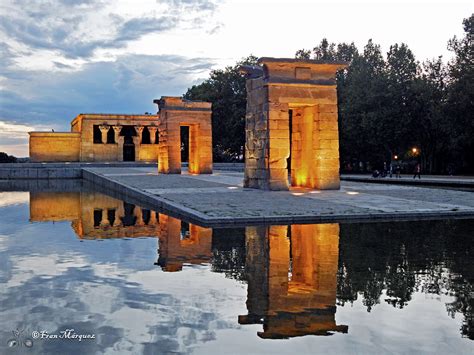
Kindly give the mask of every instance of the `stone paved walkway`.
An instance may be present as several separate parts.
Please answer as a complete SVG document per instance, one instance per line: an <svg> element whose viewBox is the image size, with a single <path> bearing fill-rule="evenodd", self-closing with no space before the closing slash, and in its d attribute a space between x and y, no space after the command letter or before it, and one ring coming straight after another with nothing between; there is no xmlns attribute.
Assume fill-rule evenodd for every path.
<svg viewBox="0 0 474 355"><path fill-rule="evenodd" d="M340 191L320 191L297 188L287 191L265 191L242 188L243 174L238 172L218 171L211 175L158 175L155 168L139 168L91 168L87 170L108 181L117 182L153 197L164 206L182 207L184 214L194 214L193 217L210 222L234 221L239 222L265 221L272 222L280 221L285 222L318 220L388 218L415 218L443 216L474 216L474 193L470 192L439 189L423 188L412 186L388 185L343 181Z"/></svg>
<svg viewBox="0 0 474 355"><path fill-rule="evenodd" d="M413 179L413 174L404 174L398 179L394 174L392 178L388 176L384 178L374 178L370 175L365 174L344 174L341 176L341 180L350 181L372 183L405 185L414 185L450 187L465 187L474 190L474 176L468 176L424 175L420 178Z"/></svg>

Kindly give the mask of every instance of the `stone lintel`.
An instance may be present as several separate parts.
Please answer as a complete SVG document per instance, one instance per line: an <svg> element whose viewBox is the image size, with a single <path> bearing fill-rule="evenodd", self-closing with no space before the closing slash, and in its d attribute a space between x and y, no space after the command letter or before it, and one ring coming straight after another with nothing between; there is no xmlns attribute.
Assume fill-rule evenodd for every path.
<svg viewBox="0 0 474 355"><path fill-rule="evenodd" d="M336 79L328 79L310 80L300 79L284 78L278 77L280 78L269 78L264 81L264 86L276 85L293 86L300 86L305 87L312 86L310 87L319 86L329 86L336 87Z"/></svg>
<svg viewBox="0 0 474 355"><path fill-rule="evenodd" d="M200 101L193 101L184 99L181 97L177 97L163 96L159 99L152 100L154 103L158 105L160 111L163 110L171 111L169 110L178 111L211 111L212 104L208 102Z"/></svg>
<svg viewBox="0 0 474 355"><path fill-rule="evenodd" d="M27 133L32 137L57 137L55 138L62 137L80 137L82 133L78 132L48 132L33 131Z"/></svg>
<svg viewBox="0 0 474 355"><path fill-rule="evenodd" d="M212 111L211 108L201 108L187 107L173 106L169 106L165 108L167 112L174 111L193 111L210 112Z"/></svg>
<svg viewBox="0 0 474 355"><path fill-rule="evenodd" d="M150 120L152 123L160 118L159 114L153 114L148 115L140 114L112 114L90 113L79 113L71 122L71 126L73 126L79 122L85 120L91 119L114 120L131 120L135 119L140 120Z"/></svg>
<svg viewBox="0 0 474 355"><path fill-rule="evenodd" d="M265 79L265 82L288 84L323 85L336 85L335 76L337 71L347 67L349 63L342 61L312 60L288 58L275 58L263 57L258 60L259 66L250 66L246 65L239 68L240 72L246 75L246 79L253 79L261 77Z"/></svg>
<svg viewBox="0 0 474 355"><path fill-rule="evenodd" d="M300 64L308 65L320 65L325 64L342 66L342 68L348 66L349 63L345 61L318 60L312 59L290 58L280 58L266 57L262 57L258 59L258 64L277 63L293 64L295 66L300 66Z"/></svg>

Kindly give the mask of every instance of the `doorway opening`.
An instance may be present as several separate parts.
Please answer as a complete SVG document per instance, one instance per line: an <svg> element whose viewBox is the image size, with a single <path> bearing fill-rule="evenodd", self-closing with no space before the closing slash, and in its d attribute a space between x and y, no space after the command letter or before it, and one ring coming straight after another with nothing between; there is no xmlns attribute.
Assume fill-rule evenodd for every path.
<svg viewBox="0 0 474 355"><path fill-rule="evenodd" d="M136 136L136 132L133 126L123 126L120 135L124 137L123 152L123 161L135 161L135 146L133 137Z"/></svg>
<svg viewBox="0 0 474 355"><path fill-rule="evenodd" d="M289 154L287 160L287 167L288 177L290 185L291 185L291 172L292 162L291 164L292 156L292 151L293 131L292 127L293 121L293 110L289 109L288 113L289 121Z"/></svg>
<svg viewBox="0 0 474 355"><path fill-rule="evenodd" d="M190 131L190 127L188 126L180 126L180 142L181 162L185 162L189 163L189 152L190 144L189 146Z"/></svg>
<svg viewBox="0 0 474 355"><path fill-rule="evenodd" d="M315 178L315 164L313 144L314 122L315 108L311 106L293 106L289 112L289 123L290 155L288 167L290 174L290 186L313 186L313 181Z"/></svg>

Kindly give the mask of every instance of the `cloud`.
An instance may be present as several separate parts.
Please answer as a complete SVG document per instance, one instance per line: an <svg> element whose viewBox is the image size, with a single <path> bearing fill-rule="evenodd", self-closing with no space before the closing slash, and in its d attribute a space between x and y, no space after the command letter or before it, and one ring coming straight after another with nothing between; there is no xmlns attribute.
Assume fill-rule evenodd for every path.
<svg viewBox="0 0 474 355"><path fill-rule="evenodd" d="M213 11L217 9L217 5L214 1L206 0L157 0L157 3L168 3L173 8L184 9L188 11L190 10L199 11Z"/></svg>
<svg viewBox="0 0 474 355"><path fill-rule="evenodd" d="M44 130L68 131L70 122L77 114L90 112L107 113L134 113L155 112L157 109L152 100L165 95L181 95L191 86L197 82L197 78L206 76L214 64L212 60L205 58L189 58L176 55L124 55L111 62L98 62L85 64L79 71L62 70L52 71L30 71L18 69L10 70L9 77L0 93L0 150L10 145L27 144L27 131ZM56 63L57 66L62 67L62 63Z"/></svg>
<svg viewBox="0 0 474 355"><path fill-rule="evenodd" d="M3 0L0 5L0 122L18 127L15 136L0 132L0 149L15 152L24 151L27 144L27 131L22 132L20 127L68 130L71 119L81 112L124 113L140 113L157 111L151 100L163 95L181 95L200 78L205 77L214 64L209 58L192 58L175 55L125 54L123 49L132 44L139 43L146 35L163 33L176 29L185 30L215 26L209 17L217 9L217 2L206 0L144 0L141 6L133 6L126 1L98 0Z"/></svg>
<svg viewBox="0 0 474 355"><path fill-rule="evenodd" d="M129 14L115 12L114 2L109 0L62 0L58 1L48 0L41 1L35 0L7 0L2 4L0 20L0 32L3 39L13 43L18 47L25 47L34 50L52 51L68 59L91 58L98 49L118 49L126 47L128 43L141 39L145 35L160 33L174 29L185 23L190 23L196 27L203 26L194 21L210 13L214 12L217 6L214 2L207 0L167 0L159 2L141 15L130 16Z"/></svg>
<svg viewBox="0 0 474 355"><path fill-rule="evenodd" d="M24 157L28 156L28 132L38 130L49 130L52 128L44 125L30 125L20 124L4 121L0 119L0 152L6 152L11 155L19 157Z"/></svg>

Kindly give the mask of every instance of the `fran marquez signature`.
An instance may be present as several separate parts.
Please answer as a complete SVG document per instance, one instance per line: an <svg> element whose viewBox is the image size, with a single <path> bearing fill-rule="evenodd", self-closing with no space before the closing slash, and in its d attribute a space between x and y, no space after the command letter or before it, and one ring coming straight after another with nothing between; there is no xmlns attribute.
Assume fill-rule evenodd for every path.
<svg viewBox="0 0 474 355"><path fill-rule="evenodd" d="M96 334L80 334L76 333L74 329L68 329L62 330L57 333L53 333L51 334L44 330L38 331L28 331L25 329L16 328L18 329L12 331L13 337L7 341L7 345L11 348L20 347L24 347L31 348L34 343L33 339L47 339L63 339L77 341L96 339Z"/></svg>

